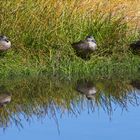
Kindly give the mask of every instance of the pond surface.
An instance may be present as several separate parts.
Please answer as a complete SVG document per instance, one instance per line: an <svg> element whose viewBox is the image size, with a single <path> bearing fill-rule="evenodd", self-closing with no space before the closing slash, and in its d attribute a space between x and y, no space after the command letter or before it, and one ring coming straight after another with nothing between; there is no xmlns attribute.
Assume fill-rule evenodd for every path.
<svg viewBox="0 0 140 140"><path fill-rule="evenodd" d="M99 140L109 139L118 140L124 139L131 140L138 139L140 136L139 129L140 131L140 106L139 108L140 100L140 78L127 78L123 79L119 78L99 78L89 79L85 78L74 80L68 80L59 78L37 77L31 77L27 78L17 79L12 79L0 81L0 139L3 140L18 140L31 139L36 140L40 139L63 140L79 139L82 140L90 140L94 139Z"/></svg>

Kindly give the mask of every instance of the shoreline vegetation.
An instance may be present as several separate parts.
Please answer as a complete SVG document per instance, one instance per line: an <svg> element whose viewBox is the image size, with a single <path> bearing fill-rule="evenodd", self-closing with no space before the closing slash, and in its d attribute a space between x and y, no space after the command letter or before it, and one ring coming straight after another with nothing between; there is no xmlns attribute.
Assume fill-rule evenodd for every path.
<svg viewBox="0 0 140 140"><path fill-rule="evenodd" d="M140 56L132 53L129 49L129 44L140 38L139 32L140 32L139 14L140 8L138 0L116 0L118 1L113 0L110 2L102 0L92 1L94 0L74 0L72 1L68 0L64 1L50 0L15 0L11 1L0 1L0 34L3 34L9 37L12 43L12 48L4 54L0 54L0 78L7 78L13 76L35 75L44 74L61 75L69 78L76 75L81 76L101 76L106 77L116 75L116 76L127 75L133 75L138 72L140 65ZM72 43L83 39L88 35L93 35L97 41L98 49L92 55L90 61L85 61L76 56L71 46Z"/></svg>

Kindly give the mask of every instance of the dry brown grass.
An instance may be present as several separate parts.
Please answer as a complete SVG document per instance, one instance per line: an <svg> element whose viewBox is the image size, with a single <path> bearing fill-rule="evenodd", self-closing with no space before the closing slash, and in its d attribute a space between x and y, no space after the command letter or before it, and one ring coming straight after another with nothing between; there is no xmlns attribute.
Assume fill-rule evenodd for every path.
<svg viewBox="0 0 140 140"><path fill-rule="evenodd" d="M85 16L88 16L89 13L89 17L92 14L97 13L97 11L101 13L101 14L105 14L110 12L113 13L113 11L115 16L116 11L120 11L120 13L121 15L123 10L126 19L129 23L131 20L131 25L136 25L137 23L139 27L140 25L140 0L58 0L60 1L56 0L37 0L37 4L38 2L40 5L40 9L42 9L42 12L47 8L55 7L56 13L56 18L57 18L61 15L63 10L67 7L67 10L71 11L72 16L73 15L76 15L82 13L84 17ZM21 0L22 2L25 0ZM118 15L118 12L117 13Z"/></svg>
<svg viewBox="0 0 140 140"><path fill-rule="evenodd" d="M99 12L104 14L110 12L111 12L115 14L117 12L115 11L120 11L120 15L122 12L123 11L126 16L126 20L131 21L133 21L130 23L134 23L137 24L137 22L140 27L140 0L95 0L97 1L93 0L88 0L82 1L84 0L79 0L78 2L74 1L71 3L74 5L73 3L75 2L75 3L76 10L75 11L79 10L79 12L82 12L89 11L89 13L92 11L96 13L96 10L101 11Z"/></svg>
<svg viewBox="0 0 140 140"><path fill-rule="evenodd" d="M101 14L105 14L110 12L112 13L114 12L115 17L116 11L120 11L120 13L121 15L123 11L124 12L125 18L127 21L131 23L131 25L138 25L140 28L140 0L58 0L37 0L37 2L40 6L41 12L44 12L46 8L48 13L48 8L50 8L50 13L51 11L51 7L55 7L56 16L55 14L56 20L61 15L65 7L66 8L67 6L67 10L71 11L71 15L83 14L83 16L89 16L92 14L96 14L98 10ZM38 14L33 12L33 16L36 17L34 14ZM19 0L23 3L25 1L23 0ZM117 13L118 15L118 12Z"/></svg>

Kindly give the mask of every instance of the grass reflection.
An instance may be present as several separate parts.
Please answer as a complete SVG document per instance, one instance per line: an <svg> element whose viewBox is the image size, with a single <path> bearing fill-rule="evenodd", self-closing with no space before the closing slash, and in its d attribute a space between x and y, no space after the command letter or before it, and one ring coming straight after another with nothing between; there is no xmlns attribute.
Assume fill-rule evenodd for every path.
<svg viewBox="0 0 140 140"><path fill-rule="evenodd" d="M14 124L18 127L22 127L22 120L21 118L25 117L25 120L30 121L34 117L41 119L47 116L56 120L58 113L61 117L65 114L77 116L84 110L93 111L97 109L104 109L110 117L111 116L115 108L120 107L126 110L129 108L129 105L139 105L139 88L137 88L140 84L139 80L123 79L97 79L87 80L89 79L67 80L58 78L38 77L28 77L28 78L0 81L1 86L0 91L0 102L1 106L0 111L0 127L5 128L9 126Z"/></svg>

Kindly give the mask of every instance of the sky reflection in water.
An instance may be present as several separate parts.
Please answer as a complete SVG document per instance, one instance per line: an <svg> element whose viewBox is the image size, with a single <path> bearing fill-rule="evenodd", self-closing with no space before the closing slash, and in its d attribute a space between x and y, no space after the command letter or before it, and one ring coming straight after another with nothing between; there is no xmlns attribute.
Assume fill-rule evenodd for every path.
<svg viewBox="0 0 140 140"><path fill-rule="evenodd" d="M23 79L19 79L11 82L11 80L1 82L0 101L1 106L0 111L0 138L5 140L14 139L35 139L33 140L41 139L49 139L53 140L57 139L64 140L79 139L84 140L89 139L97 139L101 140L106 139L117 139L115 140L125 139L130 140L139 138L140 121L139 96L140 93L139 88L140 83L138 79L136 80L122 80L118 79L112 80L92 80L82 79L75 81L69 81L44 78L40 78L36 77L36 78ZM10 96L12 100L4 103L5 99ZM89 94L90 92L90 98L88 94Z"/></svg>

